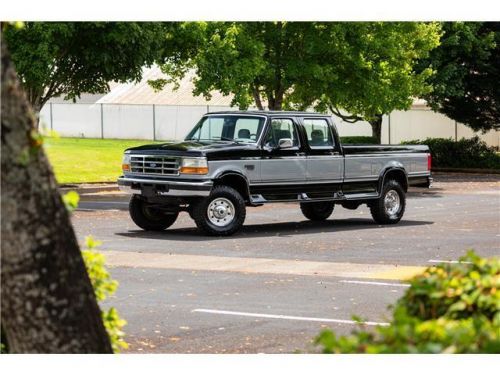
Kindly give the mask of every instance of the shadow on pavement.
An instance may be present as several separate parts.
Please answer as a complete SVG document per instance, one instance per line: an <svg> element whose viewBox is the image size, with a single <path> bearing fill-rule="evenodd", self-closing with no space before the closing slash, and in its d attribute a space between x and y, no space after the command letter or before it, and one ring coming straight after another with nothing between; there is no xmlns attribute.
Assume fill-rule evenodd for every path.
<svg viewBox="0 0 500 375"><path fill-rule="evenodd" d="M232 236L226 237L206 236L195 227L191 228L173 229L167 230L160 232L150 232L141 230L116 233L116 235L134 238L175 240L178 241L191 241L224 240L265 237L290 237L297 234L333 233L345 231L360 230L378 229L413 226L430 225L435 223L430 221L403 220L398 224L385 226L376 224L370 219L343 219L341 220L329 220L322 222L314 222L308 221L244 225L241 230Z"/></svg>

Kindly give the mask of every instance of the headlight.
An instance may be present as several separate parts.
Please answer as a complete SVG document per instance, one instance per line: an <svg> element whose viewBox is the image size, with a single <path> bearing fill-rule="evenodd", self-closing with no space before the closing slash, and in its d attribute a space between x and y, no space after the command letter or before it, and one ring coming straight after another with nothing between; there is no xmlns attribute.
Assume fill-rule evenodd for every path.
<svg viewBox="0 0 500 375"><path fill-rule="evenodd" d="M130 170L130 155L128 154L124 154L124 155L122 163L122 171L125 172L129 172Z"/></svg>
<svg viewBox="0 0 500 375"><path fill-rule="evenodd" d="M208 174L208 168L207 159L204 157L191 158L187 157L181 159L181 164L180 173L189 174Z"/></svg>

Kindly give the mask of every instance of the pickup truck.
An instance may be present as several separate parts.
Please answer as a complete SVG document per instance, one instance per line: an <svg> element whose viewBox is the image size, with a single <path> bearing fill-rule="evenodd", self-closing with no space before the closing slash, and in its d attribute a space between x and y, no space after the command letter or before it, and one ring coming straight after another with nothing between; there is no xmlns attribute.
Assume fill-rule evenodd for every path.
<svg viewBox="0 0 500 375"><path fill-rule="evenodd" d="M126 149L122 165L123 175L118 180L119 188L132 194L129 206L130 215L135 224L147 231L160 231L172 226L181 211L187 211L200 230L209 235L227 236L236 232L243 226L247 207L277 202L297 202L306 219L317 221L326 220L332 213L336 204L353 210L364 204L369 206L374 221L380 224L394 224L400 222L405 210L405 196L409 185L431 187L431 158L428 146L356 145L342 145L331 117L323 114L303 112L265 111L230 111L206 113L188 134L184 141L147 145Z"/></svg>

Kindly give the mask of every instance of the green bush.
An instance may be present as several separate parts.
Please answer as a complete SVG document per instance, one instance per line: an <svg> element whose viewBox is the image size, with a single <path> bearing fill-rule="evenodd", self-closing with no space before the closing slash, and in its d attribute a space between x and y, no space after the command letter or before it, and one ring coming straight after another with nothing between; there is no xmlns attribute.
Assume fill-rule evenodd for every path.
<svg viewBox="0 0 500 375"><path fill-rule="evenodd" d="M390 325L377 327L374 331L368 331L361 325L349 336L338 336L330 330L323 331L316 339L316 343L321 346L324 353L500 353L500 258L483 259L470 250L459 264L444 264L431 267L411 281L411 286L393 308L393 317Z"/></svg>
<svg viewBox="0 0 500 375"><path fill-rule="evenodd" d="M114 294L118 285L117 281L112 279L105 266L105 257L94 250L101 242L95 241L90 235L86 239L86 245L87 249L82 250L82 254L86 268L98 302L102 302ZM121 319L116 309L112 307L107 310L103 310L101 305L101 310L103 322L110 339L114 353L116 353L123 349L129 348L124 338L124 333L122 329L126 324L125 320Z"/></svg>
<svg viewBox="0 0 500 375"><path fill-rule="evenodd" d="M424 144L429 146L432 156L432 163L433 167L450 168L472 168L495 169L500 169L500 155L497 154L494 147L489 147L485 142L481 140L476 136L470 139L463 138L457 142L451 139L437 138L428 138L423 140L407 141L401 143L410 145L415 144Z"/></svg>
<svg viewBox="0 0 500 375"><path fill-rule="evenodd" d="M373 137L369 136L348 136L344 137L340 137L341 143L344 144L378 144L377 140Z"/></svg>

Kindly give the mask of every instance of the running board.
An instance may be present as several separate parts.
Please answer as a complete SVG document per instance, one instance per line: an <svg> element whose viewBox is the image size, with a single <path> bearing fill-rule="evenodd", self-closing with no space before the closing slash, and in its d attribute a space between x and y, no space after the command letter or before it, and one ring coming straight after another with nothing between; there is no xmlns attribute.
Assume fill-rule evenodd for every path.
<svg viewBox="0 0 500 375"><path fill-rule="evenodd" d="M302 193L298 194L296 199L284 199L268 200L264 198L261 194L254 194L250 195L250 201L252 205L259 205L267 203L291 202L318 202L327 201L346 200L342 192L337 192L332 196L328 197L314 198L310 198L306 193Z"/></svg>

